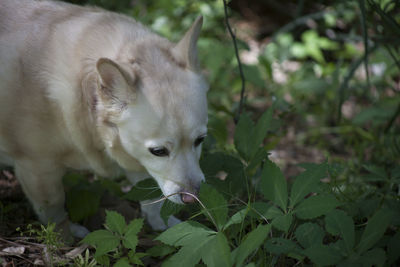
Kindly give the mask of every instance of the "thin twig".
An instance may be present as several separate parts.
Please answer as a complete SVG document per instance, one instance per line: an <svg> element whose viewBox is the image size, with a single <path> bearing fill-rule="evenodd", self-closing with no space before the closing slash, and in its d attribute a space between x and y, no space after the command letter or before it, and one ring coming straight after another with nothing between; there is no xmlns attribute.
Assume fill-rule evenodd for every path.
<svg viewBox="0 0 400 267"><path fill-rule="evenodd" d="M234 119L236 125L238 121L242 111L244 101L245 85L245 77L243 71L242 66L239 55L238 50L236 38L236 36L233 32L228 19L228 9L227 5L226 0L223 0L224 5L225 21L228 30L232 39L234 47L236 57L238 64L241 79L242 85L240 96L240 99L238 111Z"/></svg>

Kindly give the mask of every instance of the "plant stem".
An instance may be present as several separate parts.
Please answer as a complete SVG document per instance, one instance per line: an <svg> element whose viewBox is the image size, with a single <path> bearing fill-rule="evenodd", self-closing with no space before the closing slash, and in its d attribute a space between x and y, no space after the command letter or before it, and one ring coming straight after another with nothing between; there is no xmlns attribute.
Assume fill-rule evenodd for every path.
<svg viewBox="0 0 400 267"><path fill-rule="evenodd" d="M233 32L228 19L228 10L226 0L223 0L224 5L225 21L228 30L232 39L234 47L236 57L238 64L241 80L242 84L240 96L240 100L239 104L238 111L234 119L236 125L238 121L240 116L242 112L244 100L245 86L245 79L238 51L236 36Z"/></svg>

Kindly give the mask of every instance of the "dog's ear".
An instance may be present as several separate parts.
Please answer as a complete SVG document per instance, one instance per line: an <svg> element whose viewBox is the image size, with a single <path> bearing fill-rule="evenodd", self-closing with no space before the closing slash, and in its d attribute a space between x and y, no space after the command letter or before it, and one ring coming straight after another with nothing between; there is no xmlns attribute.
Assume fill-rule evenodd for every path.
<svg viewBox="0 0 400 267"><path fill-rule="evenodd" d="M111 100L118 100L123 103L129 102L129 101L134 99L135 95L135 83L136 75L132 73L128 73L123 67L110 59L106 58L100 58L96 64L96 68L100 78L100 92L102 96Z"/></svg>
<svg viewBox="0 0 400 267"><path fill-rule="evenodd" d="M199 16L192 25L181 40L177 44L173 49L173 53L175 57L184 62L188 68L194 71L198 70L197 42L201 29L203 21L203 17Z"/></svg>

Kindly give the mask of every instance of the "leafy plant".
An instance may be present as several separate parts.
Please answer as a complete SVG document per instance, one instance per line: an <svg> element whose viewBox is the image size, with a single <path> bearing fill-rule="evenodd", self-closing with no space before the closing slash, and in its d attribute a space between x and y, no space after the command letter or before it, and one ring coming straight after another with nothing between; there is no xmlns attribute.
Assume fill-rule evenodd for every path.
<svg viewBox="0 0 400 267"><path fill-rule="evenodd" d="M60 232L56 230L56 223L48 223L47 227L41 224L40 223L39 229L31 224L26 225L26 230L23 230L19 227L16 228L16 231L20 232L20 236L27 235L33 237L40 243L45 245L44 255L44 259L46 259L48 265L53 266L55 261L56 254L60 248L64 246L64 242Z"/></svg>
<svg viewBox="0 0 400 267"><path fill-rule="evenodd" d="M113 211L106 211L106 216L105 229L101 230L97 230L88 234L80 243L85 243L95 247L96 251L94 255L97 262L103 265L110 266L111 259L115 259L117 260L113 266L129 266L132 264L143 265L140 259L147 254L136 252L136 247L138 243L138 234L143 225L143 219L136 219L127 224L124 217L118 213Z"/></svg>
<svg viewBox="0 0 400 267"><path fill-rule="evenodd" d="M382 265L389 262L394 262L397 258L385 251L393 251L397 241L390 241L385 234L393 223L394 212L388 210L387 204L377 208L367 217L361 218L367 222L356 226L357 216L353 219L348 212L351 206L332 182L341 174L342 169L328 163L314 164L303 164L304 171L291 180L289 184L278 166L266 157L261 160L257 160L258 164L250 169L261 168L261 172L254 172L243 166L247 170L247 174L254 173L249 179L258 182L254 188L249 186L250 197L247 201L240 201L232 195L222 194L205 183L200 190L200 203L205 207L203 212L212 224L187 221L177 225L160 234L156 239L166 244L164 253L157 254L149 253L160 257L170 256L163 262L163 266L172 266L182 262L186 266L194 266L200 262L210 266L240 266L248 264L274 264L280 258L289 264L312 262L317 265ZM269 129L259 130L259 138L255 138L259 123L267 117L272 120L271 111L267 111L255 125L246 115L238 123L235 143L238 147L238 154L250 167L255 150L263 148L262 143ZM240 127L245 127L250 134L242 135ZM258 140L257 144L250 144L253 148L249 149L250 140ZM229 175L224 182L229 186ZM229 209L227 205L233 205L235 209ZM177 252L170 247L178 247ZM228 174L230 169L224 169ZM164 248L161 244L158 249ZM250 191L257 188L255 192Z"/></svg>
<svg viewBox="0 0 400 267"><path fill-rule="evenodd" d="M45 244L51 252L63 246L64 245L61 238L61 234L60 233L56 231L56 224L54 223L50 223L46 226L42 225L40 225L40 229L38 229L31 224L27 224L26 230L23 230L19 227L16 228L16 231L20 232L21 236L26 234L30 236L34 236L39 242Z"/></svg>
<svg viewBox="0 0 400 267"><path fill-rule="evenodd" d="M85 254L84 258L80 253L75 259L74 257L74 266L79 267L92 267L96 266L97 263L95 259L90 259L90 253L88 249L85 250Z"/></svg>

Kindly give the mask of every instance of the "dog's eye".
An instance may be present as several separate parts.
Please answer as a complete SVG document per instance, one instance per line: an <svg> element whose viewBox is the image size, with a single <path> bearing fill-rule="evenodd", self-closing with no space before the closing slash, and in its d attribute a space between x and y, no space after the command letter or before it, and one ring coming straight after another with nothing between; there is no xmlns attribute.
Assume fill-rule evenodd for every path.
<svg viewBox="0 0 400 267"><path fill-rule="evenodd" d="M156 156L161 157L169 156L169 152L167 148L163 147L157 147L153 148L149 148L150 153L151 153Z"/></svg>
<svg viewBox="0 0 400 267"><path fill-rule="evenodd" d="M198 146L204 141L205 137L206 136L201 136L199 137L195 140L194 145L196 148Z"/></svg>

